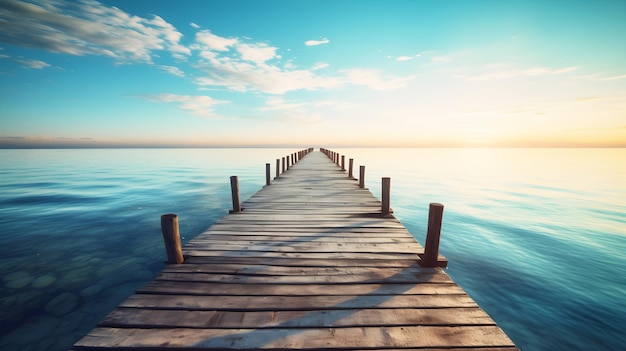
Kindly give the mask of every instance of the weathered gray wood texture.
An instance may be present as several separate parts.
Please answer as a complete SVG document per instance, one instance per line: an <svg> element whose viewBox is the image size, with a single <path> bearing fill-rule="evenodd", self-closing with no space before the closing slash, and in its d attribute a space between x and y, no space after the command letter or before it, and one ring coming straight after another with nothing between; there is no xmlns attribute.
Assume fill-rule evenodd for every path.
<svg viewBox="0 0 626 351"><path fill-rule="evenodd" d="M380 216L381 203L320 152L313 152L243 203L244 212L227 215L184 247L185 264L168 265L158 277L124 302L101 322L99 326L75 344L74 350L134 349L139 350L173 349L188 350L211 349L261 349L392 350L396 349L443 350L455 349L491 351L516 350L514 344L485 312L439 268L421 268L418 263L422 248L394 216Z"/></svg>

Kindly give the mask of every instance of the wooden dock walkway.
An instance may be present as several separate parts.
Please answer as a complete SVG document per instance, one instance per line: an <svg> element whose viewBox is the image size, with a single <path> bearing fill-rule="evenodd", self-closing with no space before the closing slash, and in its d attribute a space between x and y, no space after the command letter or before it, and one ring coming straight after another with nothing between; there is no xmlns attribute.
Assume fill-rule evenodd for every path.
<svg viewBox="0 0 626 351"><path fill-rule="evenodd" d="M421 268L418 255L424 250L393 215L380 216L381 204L367 189L360 189L357 183L321 152L312 152L242 204L244 211L227 215L184 247L185 263L168 265L159 276L121 304L92 331L74 345L74 350L229 350L310 350L450 350L517 351L514 344L487 314L440 268Z"/></svg>

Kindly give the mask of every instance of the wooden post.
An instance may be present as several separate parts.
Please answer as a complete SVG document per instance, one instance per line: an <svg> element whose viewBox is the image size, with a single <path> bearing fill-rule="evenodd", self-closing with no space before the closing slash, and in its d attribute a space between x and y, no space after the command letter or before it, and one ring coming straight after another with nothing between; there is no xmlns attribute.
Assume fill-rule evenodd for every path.
<svg viewBox="0 0 626 351"><path fill-rule="evenodd" d="M184 260L182 252L182 248L180 238L178 222L178 216L175 214L165 214L161 216L161 227L167 255L168 258L167 263L172 264L181 264Z"/></svg>
<svg viewBox="0 0 626 351"><path fill-rule="evenodd" d="M286 168L285 161L285 157L282 157L282 172L280 173L284 173L285 171L285 166Z"/></svg>
<svg viewBox="0 0 626 351"><path fill-rule="evenodd" d="M349 178L353 178L353 165L354 161L351 157L349 160L349 169L348 176Z"/></svg>
<svg viewBox="0 0 626 351"><path fill-rule="evenodd" d="M365 175L365 166L361 165L360 167L359 184L359 188L363 188L365 187L365 183L364 179Z"/></svg>
<svg viewBox="0 0 626 351"><path fill-rule="evenodd" d="M421 266L426 267L438 267L438 256L441 228L444 205L437 203L430 203L429 210L428 224L427 235L425 243L425 250L422 259Z"/></svg>
<svg viewBox="0 0 626 351"><path fill-rule="evenodd" d="M266 163L266 185L270 185L271 183L271 179L270 181L271 175L270 176L271 171L271 165L270 163Z"/></svg>
<svg viewBox="0 0 626 351"><path fill-rule="evenodd" d="M341 170L344 171L345 171L345 155L341 155Z"/></svg>
<svg viewBox="0 0 626 351"><path fill-rule="evenodd" d="M381 211L382 215L389 215L390 211L390 178L388 177L383 177L382 180L382 206Z"/></svg>
<svg viewBox="0 0 626 351"><path fill-rule="evenodd" d="M279 177L280 173L280 159L276 159L276 174L275 179Z"/></svg>
<svg viewBox="0 0 626 351"><path fill-rule="evenodd" d="M240 196L239 194L238 177L236 176L231 176L230 178L233 209L230 213L236 213L241 212Z"/></svg>

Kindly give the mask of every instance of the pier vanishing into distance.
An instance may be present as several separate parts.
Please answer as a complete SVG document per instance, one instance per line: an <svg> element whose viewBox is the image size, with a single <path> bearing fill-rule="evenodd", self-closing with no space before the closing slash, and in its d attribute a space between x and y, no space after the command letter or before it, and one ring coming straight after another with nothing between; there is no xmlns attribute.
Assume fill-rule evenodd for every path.
<svg viewBox="0 0 626 351"><path fill-rule="evenodd" d="M496 323L443 271L448 261L438 254L439 236L443 206L431 203L425 250L393 215L389 205L389 178L382 179L382 202L364 187L364 166L359 167L358 180L353 177L353 161L332 151L307 149L276 160L275 179L269 179L273 164L266 164L266 186L243 203L239 201L237 178L232 176L233 210L181 249L176 215L165 215L161 218L168 259L168 264L160 275L121 304L101 321L99 325L75 344L73 350L307 350L451 350L510 351L518 349Z"/></svg>

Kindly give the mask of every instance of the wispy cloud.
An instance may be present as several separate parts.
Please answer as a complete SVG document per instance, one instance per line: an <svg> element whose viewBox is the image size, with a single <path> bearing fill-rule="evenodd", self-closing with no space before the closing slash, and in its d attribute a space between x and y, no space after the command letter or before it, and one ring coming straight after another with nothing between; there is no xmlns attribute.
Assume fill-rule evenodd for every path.
<svg viewBox="0 0 626 351"><path fill-rule="evenodd" d="M208 96L194 96L170 94L158 94L160 95L138 96L154 102L174 103L178 104L178 108L195 116L206 118L222 118L214 112L213 107L220 104L228 103L228 101L218 100L212 98Z"/></svg>
<svg viewBox="0 0 626 351"><path fill-rule="evenodd" d="M414 57L408 56L400 56L395 59L398 61L408 61L414 59Z"/></svg>
<svg viewBox="0 0 626 351"><path fill-rule="evenodd" d="M195 34L196 36L195 41L202 46L192 46L192 49L200 49L215 51L228 51L230 47L234 46L235 44L239 43L239 40L235 38L227 38L218 36L212 33L208 30L203 30Z"/></svg>
<svg viewBox="0 0 626 351"><path fill-rule="evenodd" d="M160 65L158 68L170 74L181 77L184 77L185 75L183 71L177 67L174 66Z"/></svg>
<svg viewBox="0 0 626 351"><path fill-rule="evenodd" d="M537 67L525 68L523 69L511 67L501 64L496 64L492 65L486 65L481 69L483 72L475 74L457 74L456 77L468 80L496 80L519 77L526 76L532 77L550 75L558 75L572 72L582 68L577 66L570 66L561 68Z"/></svg>
<svg viewBox="0 0 626 351"><path fill-rule="evenodd" d="M201 28L199 25L193 22L189 22L191 23L189 25L193 28L197 29Z"/></svg>
<svg viewBox="0 0 626 351"><path fill-rule="evenodd" d="M305 41L305 45L308 46L315 46L324 44L328 44L330 41L330 40L326 38L323 38L319 40L309 40Z"/></svg>
<svg viewBox="0 0 626 351"><path fill-rule="evenodd" d="M310 69L314 71L326 68L330 66L328 63L320 62L316 63L315 63L313 67Z"/></svg>
<svg viewBox="0 0 626 351"><path fill-rule="evenodd" d="M626 79L626 75L621 75L617 76L613 76L602 78L601 78L598 80L605 81L618 80L622 79Z"/></svg>
<svg viewBox="0 0 626 351"><path fill-rule="evenodd" d="M16 58L8 55L2 54L0 54L0 59L4 59L13 61L18 63L22 65L23 68L32 69L42 69L47 67L51 67L52 66L48 63L44 61L38 60L28 59L20 57Z"/></svg>
<svg viewBox="0 0 626 351"><path fill-rule="evenodd" d="M0 42L13 45L73 55L100 55L112 57L119 63L136 62L152 62L153 51L169 51L180 56L189 54L189 49L180 44L182 34L156 14L149 19L131 15L117 8L106 6L91 0L79 0L75 1L61 0L54 1L34 0L28 3L15 0L4 0L0 14L4 28L0 33Z"/></svg>
<svg viewBox="0 0 626 351"><path fill-rule="evenodd" d="M23 67L27 68L36 69L41 69L52 66L46 62L40 60L22 59L15 59L16 62L21 63Z"/></svg>
<svg viewBox="0 0 626 351"><path fill-rule="evenodd" d="M366 86L375 90L394 90L402 88L406 86L408 82L414 79L414 75L404 77L388 76L383 75L380 71L368 69L349 69L342 72L345 73L351 84Z"/></svg>

